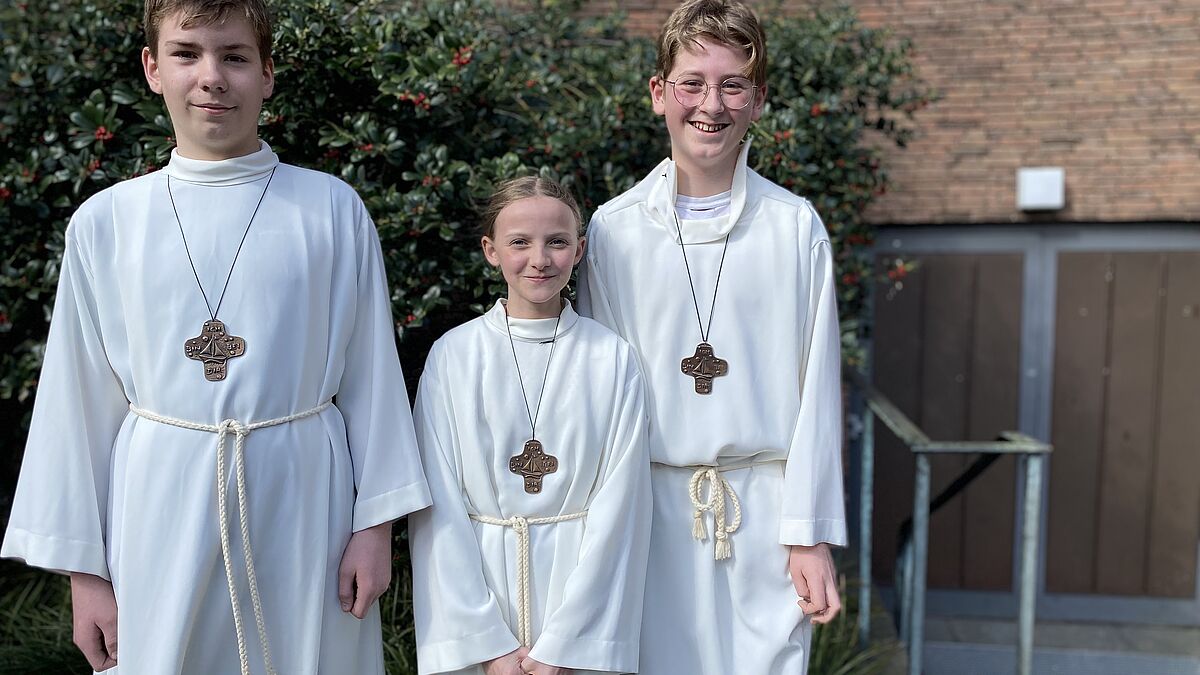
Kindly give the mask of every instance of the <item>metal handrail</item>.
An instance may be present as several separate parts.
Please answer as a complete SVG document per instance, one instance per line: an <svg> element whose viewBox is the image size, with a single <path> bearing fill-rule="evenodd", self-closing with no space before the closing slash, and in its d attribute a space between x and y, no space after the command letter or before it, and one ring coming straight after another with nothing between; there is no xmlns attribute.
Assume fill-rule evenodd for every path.
<svg viewBox="0 0 1200 675"><path fill-rule="evenodd" d="M909 554L900 559L905 578L897 592L901 618L901 639L907 643L909 675L919 675L922 671L929 522L931 510L953 497L965 484L939 495L936 507L930 501L931 479L930 454L951 454L1017 455L1025 468L1018 474L1024 485L1024 500L1021 524L1021 560L1019 582L1018 650L1017 675L1031 675L1039 534L1045 466L1053 446L1017 432L1006 431L994 442L957 441L933 441L857 370L847 365L843 373L852 386L852 409L868 411L863 415L859 454L857 458L859 517L858 527L859 568L862 579L858 600L859 640L865 644L869 638L871 606L871 561L874 459L874 418L878 417L913 453L916 464L912 526L912 544ZM966 472L980 474L987 467L978 463Z"/></svg>

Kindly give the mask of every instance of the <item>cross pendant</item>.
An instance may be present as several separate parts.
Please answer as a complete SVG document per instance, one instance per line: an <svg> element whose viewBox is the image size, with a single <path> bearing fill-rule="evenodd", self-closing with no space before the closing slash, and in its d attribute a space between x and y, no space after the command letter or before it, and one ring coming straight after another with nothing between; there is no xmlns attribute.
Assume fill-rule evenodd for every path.
<svg viewBox="0 0 1200 675"><path fill-rule="evenodd" d="M524 488L527 493L532 494L540 493L542 488L542 480L545 475L556 472L558 467L558 461L556 457L544 453L542 445L537 439L531 439L525 443L522 453L510 458L510 472L524 476Z"/></svg>
<svg viewBox="0 0 1200 675"><path fill-rule="evenodd" d="M237 336L229 335L223 322L214 319L205 322L200 335L185 341L184 348L185 355L190 359L201 361L204 366L204 374L207 381L220 381L226 378L226 362L231 358L242 356L245 352L246 344L244 339Z"/></svg>
<svg viewBox="0 0 1200 675"><path fill-rule="evenodd" d="M706 342L702 342L697 345L694 355L681 360L681 369L684 374L695 378L694 386L697 394L706 395L712 393L713 381L714 377L727 375L728 369L728 362L715 356L712 346Z"/></svg>

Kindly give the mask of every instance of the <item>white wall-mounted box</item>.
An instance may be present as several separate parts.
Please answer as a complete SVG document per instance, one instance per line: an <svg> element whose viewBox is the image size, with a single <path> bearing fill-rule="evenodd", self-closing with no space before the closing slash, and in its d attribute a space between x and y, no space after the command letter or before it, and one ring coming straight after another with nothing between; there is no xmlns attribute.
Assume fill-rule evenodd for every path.
<svg viewBox="0 0 1200 675"><path fill-rule="evenodd" d="M1057 210L1065 207L1065 170L1060 167L1023 167L1017 169L1017 208L1022 211L1043 210Z"/></svg>

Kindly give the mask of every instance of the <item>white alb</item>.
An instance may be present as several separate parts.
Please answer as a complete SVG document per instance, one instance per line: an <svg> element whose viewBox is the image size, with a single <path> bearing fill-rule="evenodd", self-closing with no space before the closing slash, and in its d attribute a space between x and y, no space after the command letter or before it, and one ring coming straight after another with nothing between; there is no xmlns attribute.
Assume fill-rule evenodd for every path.
<svg viewBox="0 0 1200 675"><path fill-rule="evenodd" d="M409 517L419 673L483 674L482 662L507 654L526 642L535 660L581 672L619 673L638 672L638 644L650 523L650 495L642 380L632 349L608 329L564 306L537 420L537 438L558 463L557 471L544 476L540 493L526 493L522 476L510 472L509 458L520 453L531 432L500 302L486 314L448 332L432 348L421 381L415 412L417 432L435 506ZM557 319L510 319L510 325L531 410L536 408Z"/></svg>
<svg viewBox="0 0 1200 675"><path fill-rule="evenodd" d="M166 169L118 184L83 203L68 227L59 288L25 456L1 555L53 570L89 573L112 580L117 598L119 653L114 675L242 673L225 561L245 616L243 650L250 673L265 673L242 535L249 532L264 633L277 673L376 675L384 673L378 609L361 622L339 608L336 574L351 532L389 521L430 504L397 355L380 245L372 222L353 189L331 176L281 163L265 143L252 155L211 163L174 155ZM166 192L167 174L202 284L215 305L248 218L273 167L277 171L242 250L218 316L230 333L246 339L246 353L229 361L226 381L207 382L200 362L186 358L183 347L209 317L192 273ZM236 511L238 496L227 498L230 555L222 556L219 497L240 493L246 510ZM224 428L231 456L218 489L217 446ZM244 461L242 487L234 474L239 453Z"/></svg>
<svg viewBox="0 0 1200 675"><path fill-rule="evenodd" d="M701 336L673 213L676 203L676 166L666 159L632 189L602 206L591 221L579 295L580 311L615 330L636 349L647 382L654 503L654 518L641 649L641 675L717 674L798 675L805 672L810 629L800 610L787 567L788 545L846 544L841 464L840 341L837 319L833 256L824 226L809 202L768 181L746 166L747 145L738 157L728 215L680 222L701 319L707 325L726 235L728 243L709 340L716 356L728 362L728 374L714 378L711 395L697 395L692 378L682 373L680 360L693 354ZM707 507L713 488L724 505Z"/></svg>

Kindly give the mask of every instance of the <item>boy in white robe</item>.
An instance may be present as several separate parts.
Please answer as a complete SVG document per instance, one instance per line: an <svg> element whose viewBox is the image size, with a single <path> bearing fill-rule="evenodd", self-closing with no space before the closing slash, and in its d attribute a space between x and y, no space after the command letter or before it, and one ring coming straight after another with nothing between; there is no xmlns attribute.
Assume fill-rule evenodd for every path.
<svg viewBox="0 0 1200 675"><path fill-rule="evenodd" d="M746 130L761 113L767 90L765 38L756 16L743 4L718 0L689 0L672 13L659 38L657 71L649 83L655 112L665 118L673 153L635 187L601 207L592 219L579 297L581 312L614 329L638 351L649 398L654 514L641 649L642 675L797 675L806 672L812 623L830 621L841 606L829 546L846 544L841 467L840 349L831 245L812 204L763 178L746 166Z"/></svg>
<svg viewBox="0 0 1200 675"><path fill-rule="evenodd" d="M165 99L178 142L166 169L107 188L81 205L68 226L60 282L23 465L1 555L71 575L75 641L94 668L127 675L266 673L382 675L384 669L377 598L390 582L391 522L430 503L398 362L380 245L372 222L353 189L331 176L283 164L257 136L258 111L274 85L268 13L260 0L148 0L144 9L148 43L141 56L148 85Z"/></svg>
<svg viewBox="0 0 1200 675"><path fill-rule="evenodd" d="M484 315L448 332L432 347L422 376L415 411L417 432L435 506L409 518L419 672L500 675L635 672L650 521L649 476L642 383L635 356L627 344L599 323L580 317L559 297L583 251L578 208L568 192L552 181L528 176L505 185L491 201L483 241L485 255L508 281L508 295Z"/></svg>

